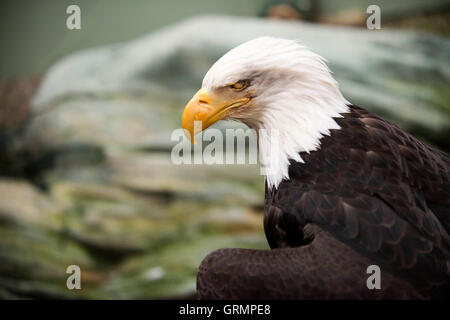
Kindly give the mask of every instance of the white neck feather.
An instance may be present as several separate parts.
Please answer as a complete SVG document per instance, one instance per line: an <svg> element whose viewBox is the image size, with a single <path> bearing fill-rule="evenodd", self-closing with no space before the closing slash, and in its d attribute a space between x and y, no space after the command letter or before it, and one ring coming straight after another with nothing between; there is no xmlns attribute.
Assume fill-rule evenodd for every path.
<svg viewBox="0 0 450 320"><path fill-rule="evenodd" d="M331 129L340 129L334 118L342 117L341 113L348 112L347 104L342 97L342 101L331 99L334 104L322 103L318 101L309 101L306 99L296 99L296 108L289 108L287 112L276 112L274 107L274 112L267 112L265 119L264 126L257 129L259 134L258 139L260 158L262 169L266 177L266 182L269 188L277 187L283 179L289 179L288 171L290 160L304 163L299 153L314 151L320 149L320 139L324 136L329 135Z"/></svg>
<svg viewBox="0 0 450 320"><path fill-rule="evenodd" d="M279 83L284 89L277 93L269 90L258 98L257 104L263 106L263 110L260 114L257 122L247 124L257 130L260 158L263 172L266 177L266 182L269 188L277 187L283 179L289 179L288 171L290 160L304 163L299 153L304 152L308 153L319 149L322 137L329 135L331 129L340 129L334 118L341 118L343 113L349 112L349 102L343 97L336 82L320 56L314 54L312 57L315 61L306 68L304 58L296 74L284 80L284 84Z"/></svg>

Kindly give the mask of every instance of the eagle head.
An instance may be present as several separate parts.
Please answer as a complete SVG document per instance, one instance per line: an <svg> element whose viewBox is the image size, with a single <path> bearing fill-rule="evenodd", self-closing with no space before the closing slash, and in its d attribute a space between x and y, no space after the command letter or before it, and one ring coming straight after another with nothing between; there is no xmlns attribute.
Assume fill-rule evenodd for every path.
<svg viewBox="0 0 450 320"><path fill-rule="evenodd" d="M320 144L319 140L324 135L329 134L329 130L339 128L333 118L341 117L341 113L348 112L347 102L341 93L336 82L326 64L324 59L296 41L271 37L260 37L242 44L229 51L214 64L205 75L201 88L186 105L182 118L182 127L192 142L196 134L220 120L234 120L239 121L258 131L275 129L279 131L279 138L282 143L276 158L270 162L272 177L267 177L269 186L277 186L281 179L288 177L288 167L290 159L301 161L299 152L316 150ZM265 135L258 135L259 150L270 147ZM201 121L201 126L194 125L195 121Z"/></svg>

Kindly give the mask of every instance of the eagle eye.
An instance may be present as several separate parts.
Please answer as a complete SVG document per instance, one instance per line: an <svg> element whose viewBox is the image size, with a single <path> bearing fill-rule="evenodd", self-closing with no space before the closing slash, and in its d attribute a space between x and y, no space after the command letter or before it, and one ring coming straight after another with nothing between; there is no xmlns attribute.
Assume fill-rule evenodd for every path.
<svg viewBox="0 0 450 320"><path fill-rule="evenodd" d="M240 80L236 82L235 83L230 85L230 89L231 88L236 91L241 91L245 89L248 85L250 83L246 80Z"/></svg>

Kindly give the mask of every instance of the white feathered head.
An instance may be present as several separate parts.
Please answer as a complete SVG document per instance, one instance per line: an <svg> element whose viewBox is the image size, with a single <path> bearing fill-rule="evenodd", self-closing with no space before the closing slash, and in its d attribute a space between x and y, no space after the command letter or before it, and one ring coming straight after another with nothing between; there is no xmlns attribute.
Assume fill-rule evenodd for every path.
<svg viewBox="0 0 450 320"><path fill-rule="evenodd" d="M288 177L288 167L290 159L302 162L299 152L308 152L319 149L320 138L329 134L329 130L340 128L333 118L341 117L341 113L348 112L347 101L342 95L323 58L295 41L270 37L262 37L244 43L229 51L212 66L203 79L202 87L187 104L182 117L182 126L193 141L194 135L220 120L227 119L240 121L257 130L278 130L281 143L278 147L278 155L271 160L272 174L266 178L269 187L277 186L281 180ZM260 152L270 147L265 135L259 135L259 144ZM194 121L202 121L201 127L194 127Z"/></svg>

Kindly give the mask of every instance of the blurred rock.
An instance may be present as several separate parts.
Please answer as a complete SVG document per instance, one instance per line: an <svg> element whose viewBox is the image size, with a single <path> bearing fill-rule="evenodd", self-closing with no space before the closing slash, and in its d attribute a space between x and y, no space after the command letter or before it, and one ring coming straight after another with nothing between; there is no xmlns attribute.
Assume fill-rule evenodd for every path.
<svg viewBox="0 0 450 320"><path fill-rule="evenodd" d="M262 229L262 217L260 211L238 205L211 202L206 204L200 198L190 199L179 197L168 200L163 197L132 192L119 187L81 183L55 182L48 193L43 193L27 182L15 180L0 180L1 196L10 201L1 201L0 210L0 298L118 298L153 298L191 296L195 291L196 269L204 256L211 251L220 247L235 246L267 248ZM66 285L66 268L70 265L80 265L82 278L82 290L67 290Z"/></svg>
<svg viewBox="0 0 450 320"><path fill-rule="evenodd" d="M38 77L23 77L9 80L0 80L0 129L7 132L15 131L22 126L27 119L30 111L29 103L31 95L35 92L40 80Z"/></svg>

